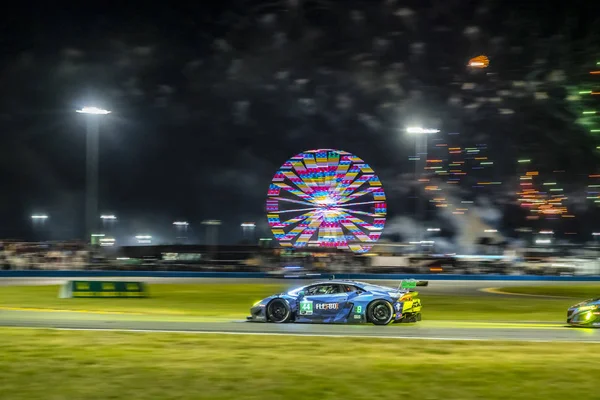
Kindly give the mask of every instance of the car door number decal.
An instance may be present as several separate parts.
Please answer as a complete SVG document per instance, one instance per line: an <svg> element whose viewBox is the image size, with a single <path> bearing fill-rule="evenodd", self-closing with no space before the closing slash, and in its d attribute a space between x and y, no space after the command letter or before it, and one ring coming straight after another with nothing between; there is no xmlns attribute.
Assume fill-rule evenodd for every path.
<svg viewBox="0 0 600 400"><path fill-rule="evenodd" d="M313 313L313 302L311 301L300 301L300 315L312 315Z"/></svg>
<svg viewBox="0 0 600 400"><path fill-rule="evenodd" d="M356 313L360 314L362 311L362 306L356 306L355 310L355 314Z"/></svg>

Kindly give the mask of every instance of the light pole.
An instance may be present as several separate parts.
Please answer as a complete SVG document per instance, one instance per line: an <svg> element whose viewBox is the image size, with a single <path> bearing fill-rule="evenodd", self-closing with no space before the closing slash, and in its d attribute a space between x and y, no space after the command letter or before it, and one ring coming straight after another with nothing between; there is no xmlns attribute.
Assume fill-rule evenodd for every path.
<svg viewBox="0 0 600 400"><path fill-rule="evenodd" d="M102 220L103 230L107 230L112 232L112 228L114 223L117 221L117 217L114 215L101 215L100 218ZM106 229L108 225L109 229Z"/></svg>
<svg viewBox="0 0 600 400"><path fill-rule="evenodd" d="M189 223L185 221L177 221L173 222L173 224L176 228L177 233L176 240L177 243L178 239L183 239L184 242L187 241L187 234ZM182 231L186 235L184 236L180 236L180 235Z"/></svg>
<svg viewBox="0 0 600 400"><path fill-rule="evenodd" d="M91 235L96 227L96 218L98 206L98 164L99 130L99 121L97 117L111 113L111 111L94 107L84 107L75 111L86 115L86 122L87 126L86 139L86 208L85 214L86 226L86 240L91 240Z"/></svg>
<svg viewBox="0 0 600 400"><path fill-rule="evenodd" d="M419 221L422 216L422 203L419 197L419 188L418 184L419 180L419 173L425 168L427 157L427 135L441 132L437 129L429 129L421 127L407 127L406 132L415 136L415 157L416 155L414 176L416 191L415 199L416 205L415 209L416 227L416 241L419 242L422 240L422 230L419 226Z"/></svg>
<svg viewBox="0 0 600 400"><path fill-rule="evenodd" d="M246 233L250 231L250 241L253 242L254 238L254 231L257 225L253 222L245 222L240 225L242 227L242 231L244 239L246 239Z"/></svg>
<svg viewBox="0 0 600 400"><path fill-rule="evenodd" d="M41 242L45 236L45 229L44 231L45 224L48 219L49 218L47 214L32 214L31 217L34 227L36 239L39 239Z"/></svg>
<svg viewBox="0 0 600 400"><path fill-rule="evenodd" d="M214 260L214 255L218 241L218 228L221 224L221 220L206 220L201 222L201 224L207 226L207 241L209 245L211 254L211 259Z"/></svg>

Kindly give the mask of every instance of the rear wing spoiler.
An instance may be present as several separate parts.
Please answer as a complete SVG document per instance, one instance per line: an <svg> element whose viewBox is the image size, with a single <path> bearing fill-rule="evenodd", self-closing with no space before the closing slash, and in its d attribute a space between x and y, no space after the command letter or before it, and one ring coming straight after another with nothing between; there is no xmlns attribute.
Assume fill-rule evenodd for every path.
<svg viewBox="0 0 600 400"><path fill-rule="evenodd" d="M423 287L428 286L429 281L419 281L412 279L408 279L406 280L402 280L400 283L398 290L405 289L412 289L416 287Z"/></svg>

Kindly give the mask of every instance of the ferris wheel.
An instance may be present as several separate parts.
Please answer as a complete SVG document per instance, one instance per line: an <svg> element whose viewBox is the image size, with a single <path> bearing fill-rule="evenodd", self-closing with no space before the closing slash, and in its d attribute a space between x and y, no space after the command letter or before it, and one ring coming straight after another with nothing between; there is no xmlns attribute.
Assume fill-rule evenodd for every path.
<svg viewBox="0 0 600 400"><path fill-rule="evenodd" d="M330 248L349 249L357 253L367 252L380 237L383 231L387 209L385 195L381 182L369 165L359 158L345 151L329 149L308 150L295 156L282 165L274 177L270 186L266 205L268 221L274 235L282 247L302 248L311 245Z"/></svg>

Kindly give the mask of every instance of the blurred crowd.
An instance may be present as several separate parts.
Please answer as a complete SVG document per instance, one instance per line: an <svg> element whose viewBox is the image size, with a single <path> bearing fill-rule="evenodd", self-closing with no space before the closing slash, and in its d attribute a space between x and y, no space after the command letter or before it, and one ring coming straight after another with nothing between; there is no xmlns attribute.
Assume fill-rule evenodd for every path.
<svg viewBox="0 0 600 400"><path fill-rule="evenodd" d="M85 243L81 242L32 242L2 241L0 244L0 268L4 270L59 270L84 269L90 260L90 253Z"/></svg>
<svg viewBox="0 0 600 400"><path fill-rule="evenodd" d="M407 253L385 253L383 248L367 254L359 255L344 251L315 249L295 250L244 245L240 246L165 245L161 246L103 247L78 241L62 242L36 242L0 241L0 270L118 270L173 271L266 272L275 276L296 276L324 273L412 273L416 274L431 273L454 274L557 275L600 275L600 254L597 248L589 249L581 248L565 251L545 249L531 249L518 254L508 250L499 255L460 256L447 254Z"/></svg>

